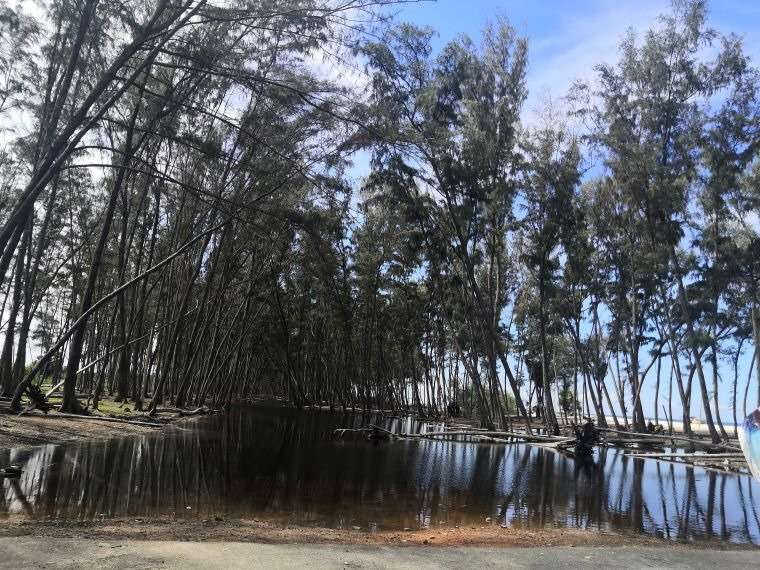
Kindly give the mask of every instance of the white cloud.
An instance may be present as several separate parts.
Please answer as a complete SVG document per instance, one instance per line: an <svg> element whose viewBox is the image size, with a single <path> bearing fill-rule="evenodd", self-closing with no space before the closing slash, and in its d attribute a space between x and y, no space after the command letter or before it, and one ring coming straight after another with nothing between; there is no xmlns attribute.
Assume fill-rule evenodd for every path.
<svg viewBox="0 0 760 570"><path fill-rule="evenodd" d="M529 60L528 83L530 94L524 109L524 120L529 123L535 121L535 113L547 96L555 100L565 96L575 80L591 80L594 76L594 66L601 63L614 63L618 57L618 46L628 29L632 28L642 34L656 23L659 15L669 10L669 3L665 0L649 0L623 3L603 2L599 10L578 15L568 10L562 21L560 34L529 39Z"/></svg>

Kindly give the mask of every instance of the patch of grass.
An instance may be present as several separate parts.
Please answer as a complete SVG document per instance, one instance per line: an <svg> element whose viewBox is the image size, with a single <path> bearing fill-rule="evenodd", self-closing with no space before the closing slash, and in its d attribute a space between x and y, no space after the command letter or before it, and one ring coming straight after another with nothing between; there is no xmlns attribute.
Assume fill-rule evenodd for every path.
<svg viewBox="0 0 760 570"><path fill-rule="evenodd" d="M104 415L123 416L129 416L135 413L134 402L131 401L126 403L117 402L111 397L104 395L99 402L97 412ZM56 409L61 405L63 399L61 395L62 387L54 395L49 397L48 402ZM43 393L48 392L53 386L52 377L46 375L39 384L39 386ZM88 403L86 398L80 397L78 398L83 407ZM25 395L22 399L22 405L28 405L28 399ZM91 407L91 400L90 403L90 410L93 411Z"/></svg>
<svg viewBox="0 0 760 570"><path fill-rule="evenodd" d="M130 415L134 412L134 402L123 403L121 402L116 402L112 399L106 397L99 401L98 410L101 413L105 415L113 415L117 416Z"/></svg>

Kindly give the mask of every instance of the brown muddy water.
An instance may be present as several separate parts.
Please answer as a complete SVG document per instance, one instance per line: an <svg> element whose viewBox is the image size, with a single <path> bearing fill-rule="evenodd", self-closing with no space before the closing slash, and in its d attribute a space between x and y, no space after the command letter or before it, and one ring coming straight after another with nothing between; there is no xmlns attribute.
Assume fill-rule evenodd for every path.
<svg viewBox="0 0 760 570"><path fill-rule="evenodd" d="M512 445L417 441L372 442L357 438L338 440L332 430L374 423L397 431L416 432L421 426L411 419L393 419L313 411L301 412L280 408L236 408L227 414L208 417L155 434L0 452L0 464L17 463L25 469L19 480L1 480L0 517L19 515L37 519L88 520L116 517L259 518L304 525L381 530L479 524L527 527L568 527L650 535L681 542L715 540L743 544L760 544L760 483L746 477L626 457L619 450L598 450L592 462L581 463L552 451L523 444Z"/></svg>

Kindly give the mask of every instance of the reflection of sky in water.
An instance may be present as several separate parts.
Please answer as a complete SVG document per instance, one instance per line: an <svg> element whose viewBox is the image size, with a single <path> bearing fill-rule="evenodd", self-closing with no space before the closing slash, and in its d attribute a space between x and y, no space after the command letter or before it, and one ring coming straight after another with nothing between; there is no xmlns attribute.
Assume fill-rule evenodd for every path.
<svg viewBox="0 0 760 570"><path fill-rule="evenodd" d="M593 463L581 464L553 451L524 445L459 444L448 441L402 441L375 444L351 437L336 441L332 433L335 428L382 422L388 427L407 432L419 429L414 422L315 412L299 413L286 410L240 410L225 416L216 416L174 428L167 433L63 446L47 446L28 451L0 451L0 464L18 462L25 470L19 481L4 480L0 494L0 512L40 517L80 519L159 516L202 517L218 514L229 517L268 517L298 523L383 529L484 523L485 516L502 525L575 527L650 534L685 541L711 539L760 544L760 485L748 477L724 474L672 464L630 459L617 450L598 450Z"/></svg>

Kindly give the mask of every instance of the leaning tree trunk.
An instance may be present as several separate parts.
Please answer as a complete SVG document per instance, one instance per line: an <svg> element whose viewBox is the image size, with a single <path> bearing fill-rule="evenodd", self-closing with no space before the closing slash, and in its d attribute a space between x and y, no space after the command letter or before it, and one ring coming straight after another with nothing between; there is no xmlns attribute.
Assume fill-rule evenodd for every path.
<svg viewBox="0 0 760 570"><path fill-rule="evenodd" d="M719 384L718 371L718 363L716 342L713 338L711 345L711 359L712 369L713 391L713 400L715 408L715 416L721 436L725 442L728 440L728 436L724 427L721 417L719 407L719 401L718 388Z"/></svg>
<svg viewBox="0 0 760 570"><path fill-rule="evenodd" d="M82 316L91 308L98 275L100 270L118 199L121 193L133 152L134 135L137 118L141 108L142 90L134 105L126 133L120 164L109 198L97 244L94 252L79 312ZM75 413L80 412L80 406L75 398L76 378L83 350L87 321L85 320L73 334L69 348L61 411Z"/></svg>
<svg viewBox="0 0 760 570"><path fill-rule="evenodd" d="M15 274L13 288L14 288L10 313L6 326L5 334L2 351L0 354L0 393L6 395L12 393L14 389L13 366L12 360L13 356L13 350L16 322L22 300L23 280L23 276L25 269L25 256L26 245L31 228L26 231L25 238L16 260Z"/></svg>
<svg viewBox="0 0 760 570"><path fill-rule="evenodd" d="M32 264L27 272L25 290L24 310L22 314L22 319L19 331L13 375L16 382L21 380L25 369L27 344L30 330L35 311L33 307L34 302L33 298L40 266L48 242L47 238L58 188L57 178L52 186L46 206L46 212L37 240L37 246Z"/></svg>

